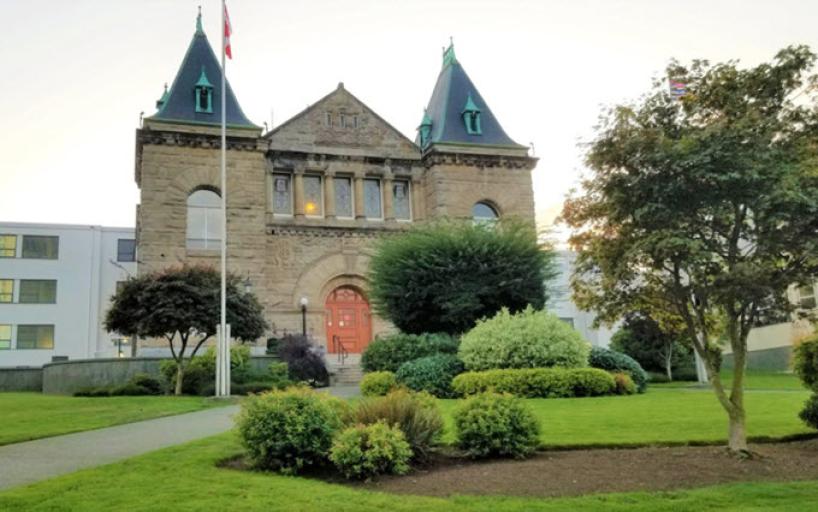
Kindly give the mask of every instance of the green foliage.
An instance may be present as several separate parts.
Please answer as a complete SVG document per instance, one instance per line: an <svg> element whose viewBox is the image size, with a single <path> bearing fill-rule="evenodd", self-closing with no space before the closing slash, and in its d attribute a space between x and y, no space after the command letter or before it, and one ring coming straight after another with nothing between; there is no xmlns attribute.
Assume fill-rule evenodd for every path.
<svg viewBox="0 0 818 512"><path fill-rule="evenodd" d="M537 445L540 428L538 421L524 401L507 394L485 393L467 398L453 413L458 446L472 457L507 456L522 458L534 451Z"/></svg>
<svg viewBox="0 0 818 512"><path fill-rule="evenodd" d="M377 338L368 345L362 354L361 361L362 368L367 372L384 371L396 372L402 364L419 358L443 353L456 355L459 343L457 339L444 333L426 333L416 334L396 333L386 336Z"/></svg>
<svg viewBox="0 0 818 512"><path fill-rule="evenodd" d="M384 396L365 398L358 403L352 419L355 423L366 424L371 424L382 421L389 425L397 426L404 434L416 458L423 459L427 458L431 447L438 442L443 430L444 422L436 400L426 392L417 393L404 389L397 389Z"/></svg>
<svg viewBox="0 0 818 512"><path fill-rule="evenodd" d="M813 393L805 403L803 408L799 414L800 419L807 425L815 429L818 429L818 393Z"/></svg>
<svg viewBox="0 0 818 512"><path fill-rule="evenodd" d="M268 367L268 372L270 381L275 384L276 387L283 388L291 384L289 377L288 365L284 362L273 362Z"/></svg>
<svg viewBox="0 0 818 512"><path fill-rule="evenodd" d="M387 394L397 387L397 381L394 373L386 371L376 371L364 375L360 383L360 391L363 396L382 396Z"/></svg>
<svg viewBox="0 0 818 512"><path fill-rule="evenodd" d="M137 374L133 376L124 384L116 386L83 388L75 392L72 396L85 397L131 396L162 395L164 390L162 383L156 378L146 374Z"/></svg>
<svg viewBox="0 0 818 512"><path fill-rule="evenodd" d="M150 391L150 394L159 395L165 391L161 381L155 377L144 373L136 374L129 379L129 382L135 385L143 387Z"/></svg>
<svg viewBox="0 0 818 512"><path fill-rule="evenodd" d="M254 464L259 468L279 470L286 473L295 473L304 467L324 461L331 446L333 436L342 425L342 415L343 405L338 404L339 400L322 393L317 393L306 387L292 387L285 390L249 396L242 401L241 410L237 418L237 427L241 440Z"/></svg>
<svg viewBox="0 0 818 512"><path fill-rule="evenodd" d="M614 393L616 384L613 376L606 371L592 368L571 369L557 368L533 368L531 369L501 369L463 373L454 378L452 382L453 391L460 396L467 396L490 391L506 393L525 398L566 398L582 396L600 396Z"/></svg>
<svg viewBox="0 0 818 512"><path fill-rule="evenodd" d="M590 346L576 330L553 314L546 311L539 311L529 306L524 310L514 315L504 308L492 318L478 321L477 325L462 337L459 354L466 367L471 370L484 370L500 368L523 368L559 366L564 367L586 367Z"/></svg>
<svg viewBox="0 0 818 512"><path fill-rule="evenodd" d="M351 426L337 435L331 447L329 458L342 473L348 478L366 479L383 474L406 474L409 469L408 463L412 455L412 451L403 433L399 428L388 425L384 422L378 422L373 424Z"/></svg>
<svg viewBox="0 0 818 512"><path fill-rule="evenodd" d="M611 372L623 371L628 373L637 387L638 393L643 393L647 387L647 374L635 360L629 356L613 350L595 346L592 349L588 360L591 367L598 368Z"/></svg>
<svg viewBox="0 0 818 512"><path fill-rule="evenodd" d="M110 392L110 396L137 396L152 395L156 394L149 389L132 383L127 383L122 385L111 388Z"/></svg>
<svg viewBox="0 0 818 512"><path fill-rule="evenodd" d="M73 396L78 397L107 397L111 396L111 387L85 387L80 389L73 393Z"/></svg>
<svg viewBox="0 0 818 512"><path fill-rule="evenodd" d="M804 385L814 391L818 392L818 333L802 341L796 346L793 361L793 369Z"/></svg>
<svg viewBox="0 0 818 512"><path fill-rule="evenodd" d="M395 376L398 383L416 391L425 391L439 398L450 398L454 396L451 386L452 379L464 370L463 363L453 354L439 354L421 358L407 362L400 366Z"/></svg>
<svg viewBox="0 0 818 512"><path fill-rule="evenodd" d="M617 372L613 374L615 384L615 393L619 395L631 395L637 393L637 388L629 373Z"/></svg>
<svg viewBox="0 0 818 512"><path fill-rule="evenodd" d="M695 365L692 348L688 343L683 343L684 335L681 329L662 328L659 323L646 314L639 313L626 315L622 327L612 336L610 348L630 356L635 360L648 372L660 372L669 376L668 380L675 379L678 372L689 372Z"/></svg>
<svg viewBox="0 0 818 512"><path fill-rule="evenodd" d="M467 331L481 318L493 315L503 307L517 312L530 304L542 308L547 298L545 283L556 275L552 250L539 246L533 224L507 220L489 225L449 220L413 226L407 233L382 239L377 246L370 265L370 297L377 312L406 333L445 332L455 335Z"/></svg>
<svg viewBox="0 0 818 512"><path fill-rule="evenodd" d="M290 379L296 382L306 382L314 387L329 385L329 376L324 358L318 348L312 344L305 336L298 334L290 334L282 338L278 344L278 356L287 366Z"/></svg>

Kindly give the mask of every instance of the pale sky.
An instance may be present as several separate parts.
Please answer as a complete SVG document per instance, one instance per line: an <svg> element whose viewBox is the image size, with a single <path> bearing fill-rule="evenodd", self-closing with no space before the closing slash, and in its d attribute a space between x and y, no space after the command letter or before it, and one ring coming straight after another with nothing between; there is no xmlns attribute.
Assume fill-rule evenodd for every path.
<svg viewBox="0 0 818 512"><path fill-rule="evenodd" d="M633 99L645 92L670 58L723 60L734 58L749 66L772 58L779 48L803 42L818 50L818 2L789 0L583 0L468 0L229 0L234 60L228 63L227 75L245 113L255 124L280 124L334 89L339 82L412 140L441 67L441 49L453 36L457 57L509 135L521 144L534 143L539 163L533 175L538 218L543 225L551 221L583 172L581 142L589 139L602 106ZM0 221L93 224L133 227L138 193L134 180L135 131L142 111L151 116L164 83L172 82L195 29L196 5L202 5L205 30L216 52L219 48L220 0L17 0L0 0L0 180Z"/></svg>

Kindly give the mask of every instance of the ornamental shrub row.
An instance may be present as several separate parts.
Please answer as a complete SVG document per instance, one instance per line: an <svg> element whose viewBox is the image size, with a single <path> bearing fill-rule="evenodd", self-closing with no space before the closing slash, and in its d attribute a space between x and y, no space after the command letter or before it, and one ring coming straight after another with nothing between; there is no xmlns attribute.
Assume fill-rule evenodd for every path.
<svg viewBox="0 0 818 512"><path fill-rule="evenodd" d="M613 375L603 370L592 368L566 369L561 368L534 368L530 369L502 369L463 373L453 379L452 388L456 394L466 396L489 391L512 394L519 397L532 398L559 398L606 395L616 392L616 382Z"/></svg>
<svg viewBox="0 0 818 512"><path fill-rule="evenodd" d="M456 354L458 349L458 340L446 334L437 334L433 333L415 334L397 333L387 336L377 338L369 344L362 355L361 362L363 370L367 372L384 371L396 372L405 363L424 357L440 354Z"/></svg>

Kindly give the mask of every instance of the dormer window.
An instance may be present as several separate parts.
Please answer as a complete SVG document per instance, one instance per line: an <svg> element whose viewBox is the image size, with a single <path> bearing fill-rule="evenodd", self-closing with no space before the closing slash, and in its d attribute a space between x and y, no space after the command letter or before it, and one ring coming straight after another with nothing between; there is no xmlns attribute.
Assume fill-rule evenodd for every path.
<svg viewBox="0 0 818 512"><path fill-rule="evenodd" d="M195 86L195 111L198 113L204 113L213 114L213 109L212 99L213 95L213 87L206 75L204 67L202 67L201 75Z"/></svg>
<svg viewBox="0 0 818 512"><path fill-rule="evenodd" d="M432 121L427 112L425 110L424 115L422 121L420 125L417 129L419 133L419 140L421 148L425 148L428 144L430 140L431 131L432 127Z"/></svg>
<svg viewBox="0 0 818 512"><path fill-rule="evenodd" d="M469 93L466 104L462 112L462 116L466 130L469 135L482 135L481 122L481 112L472 99L471 95Z"/></svg>

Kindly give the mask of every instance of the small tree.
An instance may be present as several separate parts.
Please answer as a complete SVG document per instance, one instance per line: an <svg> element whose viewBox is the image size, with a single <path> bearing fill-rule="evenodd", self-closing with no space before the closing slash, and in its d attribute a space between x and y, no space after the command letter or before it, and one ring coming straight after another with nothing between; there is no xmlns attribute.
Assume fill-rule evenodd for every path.
<svg viewBox="0 0 818 512"><path fill-rule="evenodd" d="M183 266L171 268L129 279L113 297L111 306L106 315L105 327L109 332L132 333L145 337L163 337L167 340L173 357L177 364L175 394L181 395L183 378L187 362L185 358L188 345L193 342L192 358L209 338L215 334L220 314L220 273L208 266ZM227 321L231 326L231 335L243 341L254 340L262 336L267 327L262 312L262 308L254 295L240 291L239 280L236 276L229 275L227 282ZM178 351L173 343L178 336L179 342Z"/></svg>
<svg viewBox="0 0 818 512"><path fill-rule="evenodd" d="M609 321L637 309L648 298L651 304L679 316L696 351L705 363L712 389L729 418L729 450L747 455L744 385L748 334L762 311L791 308L785 297L788 286L810 282L818 272L818 109L806 86L817 83L811 72L816 56L806 47L791 47L778 52L773 62L742 70L733 62L712 65L705 61L696 61L688 68L672 62L667 75L687 85L685 94L678 99L669 94L666 80L657 80L652 91L635 104L615 107L604 115L586 158L594 176L584 182L585 193L566 202L563 216L575 231L570 241L579 254L573 285L575 301ZM731 346L734 356L734 377L729 390L720 380L721 354L720 338Z"/></svg>
<svg viewBox="0 0 818 512"><path fill-rule="evenodd" d="M441 332L457 335L473 327L478 319L492 316L505 306L512 312L520 311L530 304L540 309L546 301L546 283L556 275L551 247L539 245L533 225L521 221L505 220L491 224L478 224L447 220L415 227L406 233L383 239L376 248L370 267L370 297L376 311L406 333Z"/></svg>
<svg viewBox="0 0 818 512"><path fill-rule="evenodd" d="M633 313L625 316L622 327L611 337L611 349L627 354L633 358L644 368L651 371L659 371L664 372L668 379L673 381L673 368L692 360L692 355L689 343L684 343L684 332L665 328L648 315L641 313Z"/></svg>

